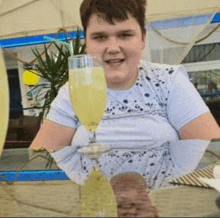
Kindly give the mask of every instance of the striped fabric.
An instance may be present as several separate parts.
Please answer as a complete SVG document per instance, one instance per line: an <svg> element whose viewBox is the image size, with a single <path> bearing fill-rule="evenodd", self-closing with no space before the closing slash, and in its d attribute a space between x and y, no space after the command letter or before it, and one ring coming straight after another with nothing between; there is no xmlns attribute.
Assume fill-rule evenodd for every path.
<svg viewBox="0 0 220 218"><path fill-rule="evenodd" d="M216 162L216 163L211 164L201 169L199 169L185 175L178 177L174 179L172 179L170 183L172 184L185 185L197 187L210 188L211 188L208 184L204 183L197 178L203 177L201 178L206 178L210 179L214 178L213 174L213 170L216 165L220 164L220 162Z"/></svg>

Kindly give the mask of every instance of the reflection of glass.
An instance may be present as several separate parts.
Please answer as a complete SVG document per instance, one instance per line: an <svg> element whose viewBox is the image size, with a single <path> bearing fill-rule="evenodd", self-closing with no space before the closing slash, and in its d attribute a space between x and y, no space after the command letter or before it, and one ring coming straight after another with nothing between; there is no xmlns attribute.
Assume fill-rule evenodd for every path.
<svg viewBox="0 0 220 218"><path fill-rule="evenodd" d="M85 217L89 216L108 217L117 216L117 203L112 189L108 180L99 169L97 163L98 158L101 153L107 151L107 148L96 143L96 134L95 134L97 127L101 120L104 112L106 101L106 83L104 71L102 65L102 58L98 55L78 55L69 58L69 88L70 96L73 108L82 125L84 125L89 132L93 134L88 145L79 150L79 152L88 156L93 162L93 169L88 179L85 183L81 194L80 205L81 216Z"/></svg>
<svg viewBox="0 0 220 218"><path fill-rule="evenodd" d="M91 173L88 179L85 181L80 198L80 208L81 216L84 217L117 217L117 202L112 188L108 180L100 170L99 168L93 168Z"/></svg>
<svg viewBox="0 0 220 218"><path fill-rule="evenodd" d="M4 62L3 53L0 47L0 156L1 156L3 149L4 144L7 131L9 115L9 95L8 82L5 64Z"/></svg>

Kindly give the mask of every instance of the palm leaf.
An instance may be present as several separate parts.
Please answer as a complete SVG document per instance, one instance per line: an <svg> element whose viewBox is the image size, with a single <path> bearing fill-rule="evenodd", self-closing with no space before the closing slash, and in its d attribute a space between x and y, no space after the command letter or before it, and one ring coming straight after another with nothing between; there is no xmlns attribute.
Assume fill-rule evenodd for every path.
<svg viewBox="0 0 220 218"><path fill-rule="evenodd" d="M80 51L80 54L85 54L85 50L86 46L87 45L83 44Z"/></svg>
<svg viewBox="0 0 220 218"><path fill-rule="evenodd" d="M47 65L43 60L38 50L37 49L36 47L35 50L33 48L32 51L36 57L40 67L46 71L48 71L47 66Z"/></svg>
<svg viewBox="0 0 220 218"><path fill-rule="evenodd" d="M53 73L51 72L52 66L51 60L49 54L48 55L48 50L46 46L44 45L45 54L46 60L47 66L48 64L48 69L51 69L46 72L49 74Z"/></svg>
<svg viewBox="0 0 220 218"><path fill-rule="evenodd" d="M66 55L66 54L63 50L63 45L61 45L61 47L58 46L56 42L53 42L55 46L59 52L60 55L65 57Z"/></svg>
<svg viewBox="0 0 220 218"><path fill-rule="evenodd" d="M41 73L40 76L40 77L44 78L49 81L51 80L47 73L47 71L44 71L46 70L38 65L37 66L37 70Z"/></svg>
<svg viewBox="0 0 220 218"><path fill-rule="evenodd" d="M76 35L75 45L74 48L75 46L74 51L74 55L75 55L79 54L80 42L80 34L78 29Z"/></svg>

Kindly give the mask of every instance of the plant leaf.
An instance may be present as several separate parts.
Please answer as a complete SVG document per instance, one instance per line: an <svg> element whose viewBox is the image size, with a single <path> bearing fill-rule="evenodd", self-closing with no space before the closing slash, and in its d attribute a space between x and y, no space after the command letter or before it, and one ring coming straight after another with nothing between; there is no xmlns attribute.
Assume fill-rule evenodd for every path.
<svg viewBox="0 0 220 218"><path fill-rule="evenodd" d="M51 78L50 77L47 73L48 72L47 69L41 67L37 65L37 70L42 74L40 76L46 79L50 82Z"/></svg>
<svg viewBox="0 0 220 218"><path fill-rule="evenodd" d="M32 51L36 57L39 64L41 68L43 68L47 71L48 70L47 67L46 63L44 62L38 50L37 49L36 47L35 50L33 48Z"/></svg>
<svg viewBox="0 0 220 218"><path fill-rule="evenodd" d="M47 66L48 64L48 69L47 73L51 75L53 73L51 71L52 65L50 57L48 53L48 50L45 44L44 47L46 60Z"/></svg>
<svg viewBox="0 0 220 218"><path fill-rule="evenodd" d="M58 46L56 42L53 42L56 47L61 55L61 56L65 56L65 53L63 51L63 46L62 44L60 48L59 45Z"/></svg>
<svg viewBox="0 0 220 218"><path fill-rule="evenodd" d="M77 31L77 35L74 45L75 43L74 54L75 55L79 54L80 42L80 35L79 37L78 33Z"/></svg>
<svg viewBox="0 0 220 218"><path fill-rule="evenodd" d="M80 54L85 54L85 47L86 49L85 43L84 43L81 48Z"/></svg>

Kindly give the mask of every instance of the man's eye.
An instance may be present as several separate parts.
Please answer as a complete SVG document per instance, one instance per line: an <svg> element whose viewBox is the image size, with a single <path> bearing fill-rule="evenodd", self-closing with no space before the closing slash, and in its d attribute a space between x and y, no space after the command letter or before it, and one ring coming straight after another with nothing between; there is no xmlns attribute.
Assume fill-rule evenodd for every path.
<svg viewBox="0 0 220 218"><path fill-rule="evenodd" d="M107 36L95 36L93 39L100 41L104 40L106 37Z"/></svg>
<svg viewBox="0 0 220 218"><path fill-rule="evenodd" d="M120 34L119 36L120 38L124 39L134 36L131 34Z"/></svg>

